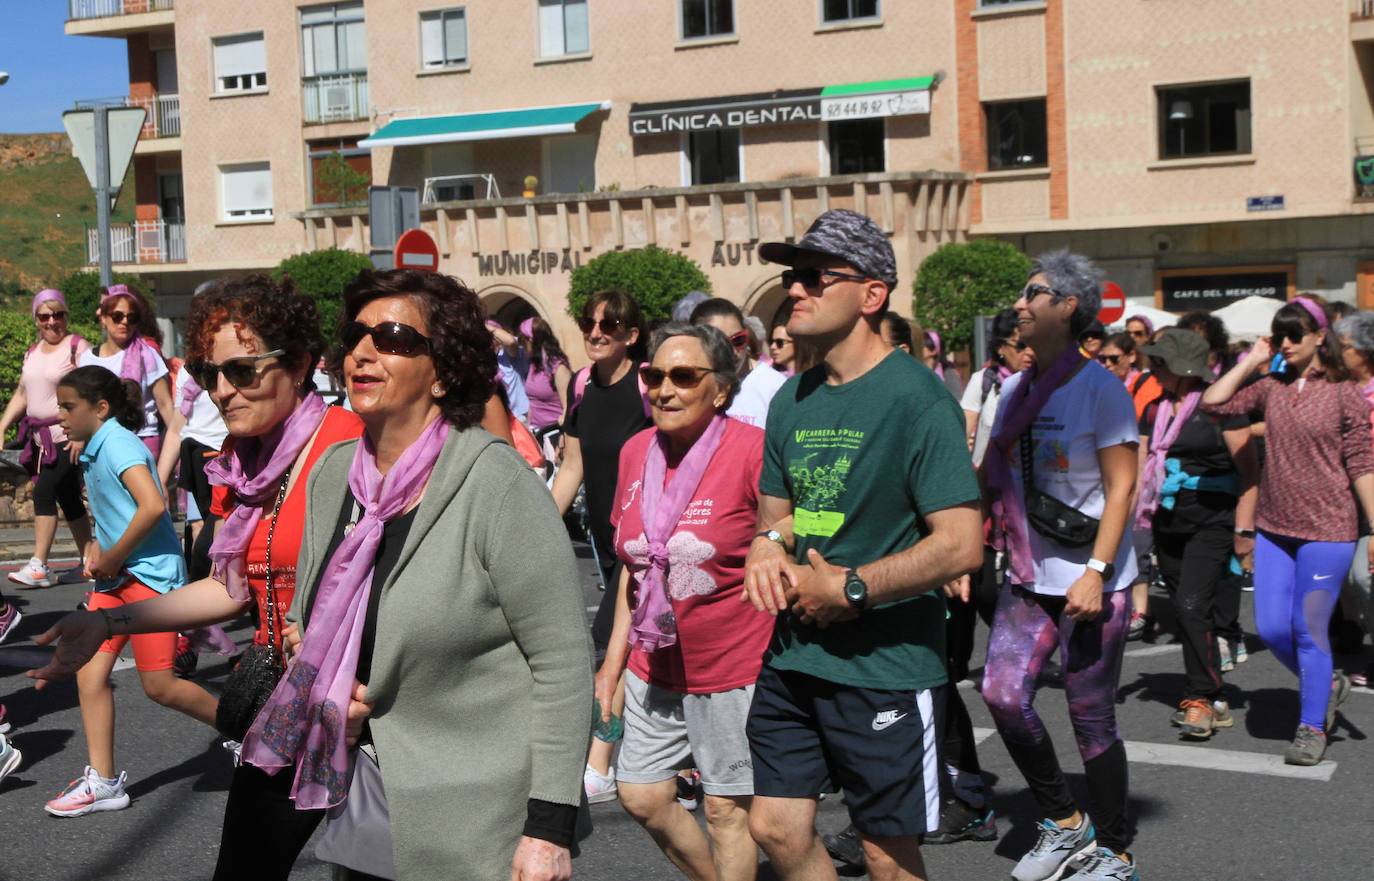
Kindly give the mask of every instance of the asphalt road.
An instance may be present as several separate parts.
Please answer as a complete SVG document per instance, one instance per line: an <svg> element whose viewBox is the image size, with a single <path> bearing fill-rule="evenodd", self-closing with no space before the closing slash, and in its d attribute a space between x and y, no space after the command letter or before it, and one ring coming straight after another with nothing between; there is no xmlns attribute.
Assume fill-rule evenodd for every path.
<svg viewBox="0 0 1374 881"><path fill-rule="evenodd" d="M1369 881L1374 875L1369 825L1374 818L1374 692L1356 690L1340 712L1325 762L1309 770L1284 767L1280 757L1296 723L1295 681L1252 636L1250 661L1228 677L1238 724L1203 744L1182 743L1167 721L1182 685L1181 655L1166 631L1155 643L1130 643L1121 682L1119 715L1131 762L1131 813L1142 879L1270 879L1321 878L1325 881ZM41 807L82 771L86 758L74 683L64 682L36 694L22 672L41 663L47 652L31 640L83 598L83 585L19 591L5 581L5 592L26 615L18 630L0 649L0 695L15 726L12 742L25 753L22 767L0 785L0 879L127 879L180 881L210 877L232 767L214 732L143 697L132 662L113 673L117 710L116 761L128 774L132 804L127 810L71 819L52 819ZM1034 838L1035 807L994 731L978 693L967 683L960 687L983 739L979 754L991 783L1001 836L995 843L963 843L924 849L932 879L1003 879ZM574 864L574 877L588 879L675 879L681 877L617 802L592 807L596 830ZM1044 687L1039 704L1076 791L1087 796L1060 689ZM839 796L821 803L818 827L827 832L842 828L847 818ZM292 878L326 881L330 873L307 846ZM227 672L222 658L202 656L198 681L216 690ZM588 620L599 598L586 546L580 549ZM435 793L436 811L463 793ZM242 643L252 635L244 622L229 630ZM1169 600L1155 597L1156 609L1169 625ZM1364 658L1340 657L1337 664L1353 672ZM1252 622L1248 594L1242 620ZM759 878L775 877L765 864Z"/></svg>

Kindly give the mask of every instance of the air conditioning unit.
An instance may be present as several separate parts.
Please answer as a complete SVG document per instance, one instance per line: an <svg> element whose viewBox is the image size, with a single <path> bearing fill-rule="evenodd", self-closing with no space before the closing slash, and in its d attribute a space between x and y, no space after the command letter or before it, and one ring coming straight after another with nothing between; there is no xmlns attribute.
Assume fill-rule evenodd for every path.
<svg viewBox="0 0 1374 881"><path fill-rule="evenodd" d="M341 85L339 86L330 86L325 89L325 116L351 116L351 91L349 87Z"/></svg>

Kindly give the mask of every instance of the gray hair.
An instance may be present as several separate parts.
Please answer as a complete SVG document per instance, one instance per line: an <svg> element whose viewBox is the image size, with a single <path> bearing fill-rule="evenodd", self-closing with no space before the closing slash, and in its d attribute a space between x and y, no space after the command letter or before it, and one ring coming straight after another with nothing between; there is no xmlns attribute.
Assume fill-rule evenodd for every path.
<svg viewBox="0 0 1374 881"><path fill-rule="evenodd" d="M1072 296L1077 298L1077 305L1070 321L1070 331L1075 338L1093 322L1101 308L1103 273L1088 257L1063 249L1044 253L1034 258L1028 278L1043 274L1060 299Z"/></svg>
<svg viewBox="0 0 1374 881"><path fill-rule="evenodd" d="M1338 321L1335 326L1336 333L1340 336L1348 337L1353 348L1367 361L1374 362L1374 312L1366 311L1358 311Z"/></svg>
<svg viewBox="0 0 1374 881"><path fill-rule="evenodd" d="M685 323L690 321L693 310L701 303L711 298L709 294L699 290L692 290L675 302L671 309L672 321Z"/></svg>
<svg viewBox="0 0 1374 881"><path fill-rule="evenodd" d="M649 349L649 359L651 363L659 348L669 339L682 336L693 337L699 341L710 363L712 374L718 384L728 391L722 410L728 409L739 389L740 381L736 371L736 358L734 349L729 340L721 331L712 326L703 324L694 325L682 322L670 322L657 329L653 334Z"/></svg>

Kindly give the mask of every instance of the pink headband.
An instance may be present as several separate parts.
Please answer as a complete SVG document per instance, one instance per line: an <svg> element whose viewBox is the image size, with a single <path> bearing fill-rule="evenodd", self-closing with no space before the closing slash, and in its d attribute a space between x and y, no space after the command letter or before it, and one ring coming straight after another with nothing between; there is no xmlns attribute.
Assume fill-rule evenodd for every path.
<svg viewBox="0 0 1374 881"><path fill-rule="evenodd" d="M121 284L117 284L106 287L106 294L102 297L101 302L102 308L104 303L113 298L122 296L129 297L133 296L126 285Z"/></svg>
<svg viewBox="0 0 1374 881"><path fill-rule="evenodd" d="M533 325L534 318L528 318L521 322L518 328L520 335L527 339L532 339Z"/></svg>
<svg viewBox="0 0 1374 881"><path fill-rule="evenodd" d="M1320 330L1329 330L1329 325L1328 320L1324 310L1317 302L1305 297L1300 296L1294 298L1291 302L1301 306L1314 318Z"/></svg>
<svg viewBox="0 0 1374 881"><path fill-rule="evenodd" d="M1133 321L1138 321L1144 324L1148 335L1153 335L1154 331L1153 325L1149 318L1143 315L1134 315L1126 319L1125 324L1126 325Z"/></svg>
<svg viewBox="0 0 1374 881"><path fill-rule="evenodd" d="M37 309L44 303L55 301L60 303L63 309L68 309L64 295L59 291L55 289L44 289L34 296L32 303L31 310L33 317L37 318Z"/></svg>

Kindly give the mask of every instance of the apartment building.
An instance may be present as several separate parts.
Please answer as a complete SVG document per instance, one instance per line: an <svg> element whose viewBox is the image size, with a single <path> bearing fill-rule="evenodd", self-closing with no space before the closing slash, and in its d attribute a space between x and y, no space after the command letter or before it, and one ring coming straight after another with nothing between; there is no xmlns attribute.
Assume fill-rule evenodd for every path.
<svg viewBox="0 0 1374 881"><path fill-rule="evenodd" d="M799 236L817 213L846 206L872 214L892 237L902 281L893 303L905 313L919 261L944 242L993 235L1032 251L1063 244L1096 256L1133 299L1175 309L1223 305L1242 293L1311 291L1374 305L1374 0L1254 0L1201 4L1180 0L360 0L314 4L293 0L69 0L68 32L128 41L131 101L152 111L135 155L138 219L116 237L116 260L145 275L173 310L201 280L274 265L289 254L331 246L369 250L367 208L342 200L325 169L342 161L375 183L416 187L421 194L420 223L440 243L441 269L466 280L502 318L539 313L574 338L564 310L571 269L609 250L655 244L697 259L718 292L768 320L784 299L774 266L759 263L758 242Z"/></svg>

